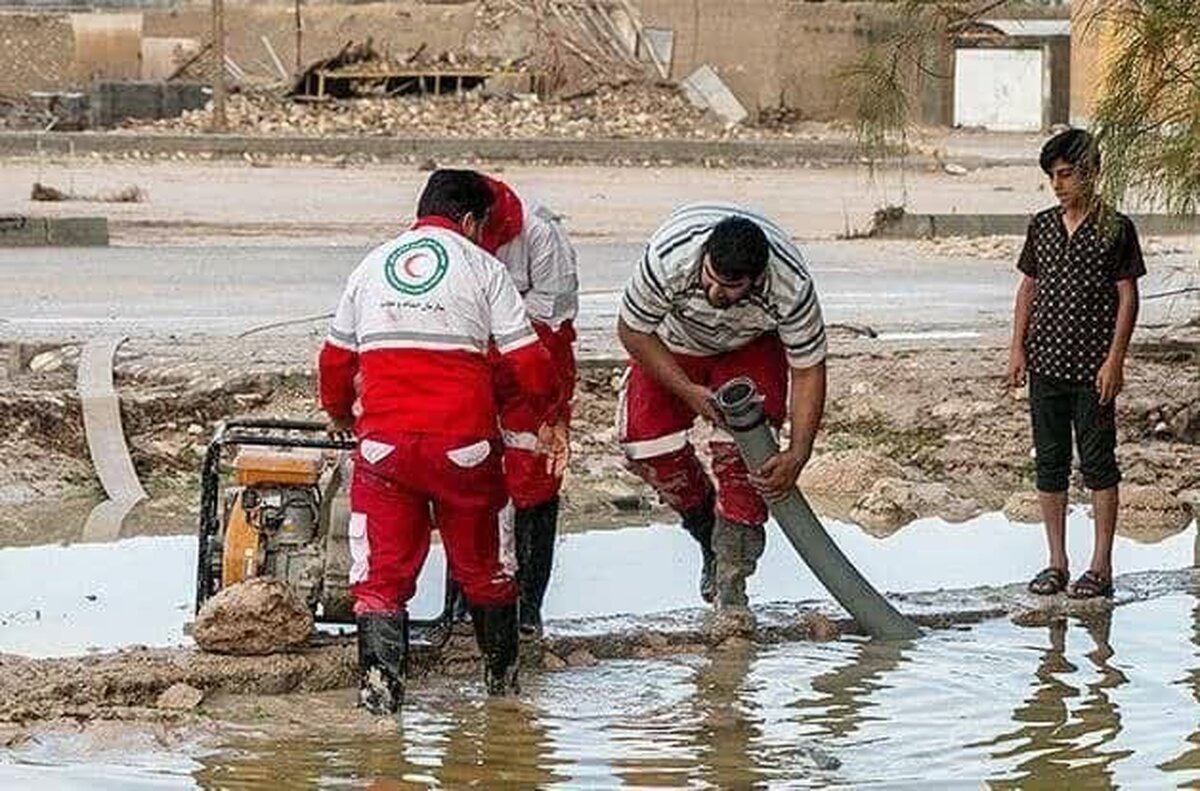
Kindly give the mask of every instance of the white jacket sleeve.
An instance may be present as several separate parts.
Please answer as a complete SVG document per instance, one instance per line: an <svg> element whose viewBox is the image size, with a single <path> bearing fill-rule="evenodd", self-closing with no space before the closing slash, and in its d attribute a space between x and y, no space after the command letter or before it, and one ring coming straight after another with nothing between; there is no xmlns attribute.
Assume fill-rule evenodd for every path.
<svg viewBox="0 0 1200 791"><path fill-rule="evenodd" d="M523 296L531 319L557 330L562 324L575 318L578 311L578 278L576 252L570 243L560 221L545 207L535 206L525 215L525 246L528 259L528 275L529 289Z"/></svg>

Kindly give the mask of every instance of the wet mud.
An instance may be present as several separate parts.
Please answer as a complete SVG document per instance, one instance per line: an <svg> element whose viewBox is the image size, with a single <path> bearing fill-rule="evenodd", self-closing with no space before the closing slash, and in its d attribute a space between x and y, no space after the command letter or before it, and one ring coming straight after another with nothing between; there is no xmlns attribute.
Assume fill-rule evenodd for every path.
<svg viewBox="0 0 1200 791"><path fill-rule="evenodd" d="M20 736L18 728L60 719L88 720L177 721L200 703L183 705L192 693L185 689L164 698L176 685L186 685L207 700L219 695L274 695L347 689L356 683L356 657L353 637L317 634L308 646L292 652L253 657L218 655L190 648L128 649L78 658L34 659L0 654L0 720L12 740ZM854 622L828 603L775 603L753 607L758 624L749 640L734 638L712 644L709 611L692 609L641 617L618 616L551 622L543 640L522 645L522 664L528 674L621 659L651 659L674 655L734 650L745 643L764 645L810 640L823 641L858 632ZM924 629L946 629L1006 616L1019 625L1040 625L1064 617L1089 617L1118 606L1176 593L1200 591L1200 570L1187 569L1168 572L1143 572L1119 576L1114 600L1072 600L1065 596L1039 597L1028 593L1022 584L892 595L895 604ZM462 624L446 636L431 635L432 641L415 641L408 668L415 684L430 673L466 677L480 674L478 656L468 625Z"/></svg>

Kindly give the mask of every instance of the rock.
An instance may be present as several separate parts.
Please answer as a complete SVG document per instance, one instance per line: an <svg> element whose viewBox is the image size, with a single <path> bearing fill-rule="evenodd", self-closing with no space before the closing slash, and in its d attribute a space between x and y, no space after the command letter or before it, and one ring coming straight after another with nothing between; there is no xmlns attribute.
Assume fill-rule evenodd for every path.
<svg viewBox="0 0 1200 791"><path fill-rule="evenodd" d="M589 667L598 664L598 660L591 652L584 648L573 650L566 658L566 665L572 667Z"/></svg>
<svg viewBox="0 0 1200 791"><path fill-rule="evenodd" d="M823 642L837 639L841 634L839 626L827 617L819 613L808 613L803 617L803 622L808 632L809 638L814 641Z"/></svg>
<svg viewBox="0 0 1200 791"><path fill-rule="evenodd" d="M914 504L911 485L906 481L895 478L881 478L854 504L850 514L851 519L866 529L871 535L882 536L889 535L918 517Z"/></svg>
<svg viewBox="0 0 1200 791"><path fill-rule="evenodd" d="M1154 543L1187 527L1192 519L1191 509L1181 500L1169 491L1159 486L1128 485L1121 488L1118 516L1118 532L1122 535L1144 543Z"/></svg>
<svg viewBox="0 0 1200 791"><path fill-rule="evenodd" d="M192 635L200 649L216 653L246 655L263 655L296 649L306 644L313 628L313 614L300 598L282 582L267 578L254 578L227 587L204 604L193 626Z"/></svg>
<svg viewBox="0 0 1200 791"><path fill-rule="evenodd" d="M885 536L917 518L936 516L948 522L963 522L980 512L980 508L974 500L959 497L943 483L917 483L895 478L882 478L876 482L867 493L858 499L850 511L850 518L875 535Z"/></svg>
<svg viewBox="0 0 1200 791"><path fill-rule="evenodd" d="M204 433L204 428L201 424L193 423L188 426L187 433L192 436L196 436L200 435Z"/></svg>
<svg viewBox="0 0 1200 791"><path fill-rule="evenodd" d="M800 486L803 490L836 495L851 495L857 497L867 492L882 478L904 478L904 472L900 466L888 458L868 451L856 450L828 452L816 458L806 466L799 479Z"/></svg>
<svg viewBox="0 0 1200 791"><path fill-rule="evenodd" d="M29 361L28 366L30 371L36 373L49 373L57 370L61 368L65 361L65 356L60 349L40 353L36 355Z"/></svg>
<svg viewBox="0 0 1200 791"><path fill-rule="evenodd" d="M568 666L564 660L555 654L547 650L543 652L542 661L542 665L544 669L552 671L564 669Z"/></svg>
<svg viewBox="0 0 1200 791"><path fill-rule="evenodd" d="M1003 513L1010 522L1030 524L1042 524L1042 519L1037 491L1022 490L1011 493L1003 508Z"/></svg>
<svg viewBox="0 0 1200 791"><path fill-rule="evenodd" d="M156 708L183 711L194 709L200 704L204 696L204 692L183 682L177 682L160 694L156 700Z"/></svg>

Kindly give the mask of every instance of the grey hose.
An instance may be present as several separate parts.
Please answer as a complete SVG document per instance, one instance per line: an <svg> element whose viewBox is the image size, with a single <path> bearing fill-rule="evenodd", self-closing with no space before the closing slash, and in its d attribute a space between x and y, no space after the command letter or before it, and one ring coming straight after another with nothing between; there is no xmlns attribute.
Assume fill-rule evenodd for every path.
<svg viewBox="0 0 1200 791"><path fill-rule="evenodd" d="M881 596L849 561L829 536L799 490L795 490L782 500L769 504L770 511L797 552L829 592L871 637L886 639L912 639L920 635L918 628ZM715 395L716 404L748 467L755 470L778 452L778 445L766 422L761 400L753 380L740 376L723 385Z"/></svg>

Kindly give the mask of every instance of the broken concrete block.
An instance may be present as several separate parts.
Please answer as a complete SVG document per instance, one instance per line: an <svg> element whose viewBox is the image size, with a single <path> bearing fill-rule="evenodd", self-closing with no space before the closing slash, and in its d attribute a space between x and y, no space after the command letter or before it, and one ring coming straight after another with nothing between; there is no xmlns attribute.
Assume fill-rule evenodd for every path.
<svg viewBox="0 0 1200 791"><path fill-rule="evenodd" d="M748 117L749 113L709 64L703 64L680 84L686 98L696 107L710 110L725 121L732 123L740 123Z"/></svg>

